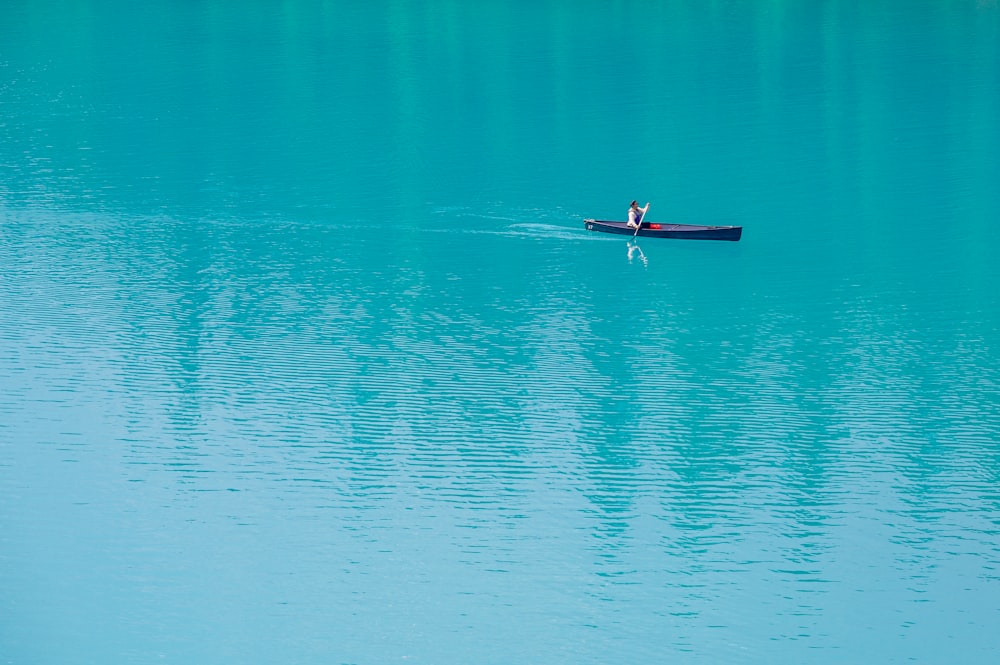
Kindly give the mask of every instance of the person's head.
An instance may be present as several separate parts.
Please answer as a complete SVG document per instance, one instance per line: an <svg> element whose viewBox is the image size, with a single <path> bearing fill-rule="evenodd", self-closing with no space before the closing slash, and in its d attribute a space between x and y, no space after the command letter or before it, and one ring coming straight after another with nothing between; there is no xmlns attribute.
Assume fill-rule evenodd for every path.
<svg viewBox="0 0 1000 665"><path fill-rule="evenodd" d="M633 200L630 205L630 207L635 208L637 208L637 201L635 200Z"/></svg>

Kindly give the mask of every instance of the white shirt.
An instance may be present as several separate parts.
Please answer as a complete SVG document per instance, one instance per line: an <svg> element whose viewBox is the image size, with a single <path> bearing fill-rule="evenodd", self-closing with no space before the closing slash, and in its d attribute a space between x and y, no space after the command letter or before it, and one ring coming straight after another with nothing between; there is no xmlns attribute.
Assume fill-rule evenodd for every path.
<svg viewBox="0 0 1000 665"><path fill-rule="evenodd" d="M640 222L645 213L648 208L648 204L645 209L638 207L634 209L630 206L628 213L628 225L633 226L637 226Z"/></svg>

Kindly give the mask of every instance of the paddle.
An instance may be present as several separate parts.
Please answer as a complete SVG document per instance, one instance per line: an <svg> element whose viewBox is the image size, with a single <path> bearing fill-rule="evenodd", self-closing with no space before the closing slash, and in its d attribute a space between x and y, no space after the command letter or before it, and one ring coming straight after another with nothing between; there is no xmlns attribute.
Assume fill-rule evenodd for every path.
<svg viewBox="0 0 1000 665"><path fill-rule="evenodd" d="M640 230L642 221L648 212L649 207L650 203L648 203L642 214L637 221L636 229L633 235L633 238L637 237L638 231Z"/></svg>

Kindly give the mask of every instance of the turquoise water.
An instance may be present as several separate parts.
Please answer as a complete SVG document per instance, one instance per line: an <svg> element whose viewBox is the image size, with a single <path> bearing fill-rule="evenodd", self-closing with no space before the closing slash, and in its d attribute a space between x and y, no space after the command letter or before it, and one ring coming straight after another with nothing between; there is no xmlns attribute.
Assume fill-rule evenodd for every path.
<svg viewBox="0 0 1000 665"><path fill-rule="evenodd" d="M993 663L1000 648L1000 307L1000 9L995 2L276 2L81 2L4 2L0 29L0 663ZM651 200L651 220L744 225L742 242L639 241L585 232L583 217L623 218L630 199Z"/></svg>

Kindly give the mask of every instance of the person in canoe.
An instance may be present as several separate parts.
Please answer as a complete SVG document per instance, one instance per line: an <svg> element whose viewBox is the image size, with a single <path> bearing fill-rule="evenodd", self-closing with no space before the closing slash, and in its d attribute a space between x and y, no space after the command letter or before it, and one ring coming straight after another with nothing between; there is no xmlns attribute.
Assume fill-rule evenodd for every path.
<svg viewBox="0 0 1000 665"><path fill-rule="evenodd" d="M632 200L628 213L628 219L627 226L630 228L636 228L640 225L645 214L648 210L650 206L649 201L644 208L639 208L636 200Z"/></svg>

